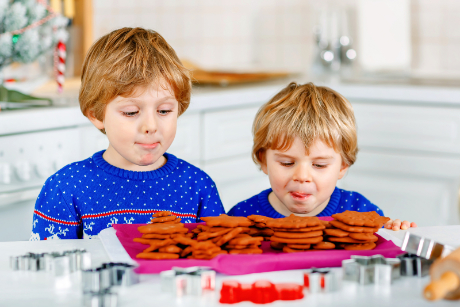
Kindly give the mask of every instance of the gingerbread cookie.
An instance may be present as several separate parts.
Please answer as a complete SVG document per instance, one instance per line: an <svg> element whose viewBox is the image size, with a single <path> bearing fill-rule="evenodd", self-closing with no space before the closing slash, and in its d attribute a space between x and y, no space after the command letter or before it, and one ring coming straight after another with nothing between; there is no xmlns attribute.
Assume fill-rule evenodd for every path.
<svg viewBox="0 0 460 307"><path fill-rule="evenodd" d="M256 223L264 223L264 224L268 221L274 219L272 218L260 215L251 215L247 217L247 218Z"/></svg>
<svg viewBox="0 0 460 307"><path fill-rule="evenodd" d="M336 237L345 237L349 236L350 233L340 229L336 228L331 228L333 229L326 229L324 230L325 234Z"/></svg>
<svg viewBox="0 0 460 307"><path fill-rule="evenodd" d="M367 240L365 241L361 240L357 240L350 237L330 237L329 236L328 241L334 242L349 243L366 243L373 242L377 241L377 237L375 237L375 241L371 240Z"/></svg>
<svg viewBox="0 0 460 307"><path fill-rule="evenodd" d="M279 242L275 242L271 241L270 246L273 249L278 250L282 250L283 248L286 244L284 243Z"/></svg>
<svg viewBox="0 0 460 307"><path fill-rule="evenodd" d="M354 244L343 244L342 248L343 247L346 250L371 250L375 248L376 246L376 244L371 242L372 243Z"/></svg>
<svg viewBox="0 0 460 307"><path fill-rule="evenodd" d="M301 228L312 227L321 225L321 224L320 220L316 217L300 217L293 214L292 214L288 217L269 220L266 223L267 227L274 228L286 228L290 229L295 228Z"/></svg>
<svg viewBox="0 0 460 307"><path fill-rule="evenodd" d="M152 215L152 217L157 218L155 217L160 217L169 216L173 214L169 211L161 211L159 212L158 212Z"/></svg>
<svg viewBox="0 0 460 307"><path fill-rule="evenodd" d="M300 228L280 228L274 227L270 228L274 230L275 231L288 232L306 232L322 230L326 228L324 225L317 225L319 226Z"/></svg>
<svg viewBox="0 0 460 307"><path fill-rule="evenodd" d="M199 233L197 237L197 240L200 241L204 241L209 239L212 238L221 236L231 231L233 229L229 228L228 229L224 229L216 232L212 232L208 231Z"/></svg>
<svg viewBox="0 0 460 307"><path fill-rule="evenodd" d="M154 223L156 224L151 224L145 225L138 227L138 231L142 233L152 233L163 234L182 233L187 233L189 229L185 228L183 224L168 224Z"/></svg>
<svg viewBox="0 0 460 307"><path fill-rule="evenodd" d="M369 241L374 242L378 240L378 237L371 233L350 233L349 236L354 239L358 240Z"/></svg>
<svg viewBox="0 0 460 307"><path fill-rule="evenodd" d="M287 244L288 247L293 249L297 249L304 250L310 249L311 245L312 244Z"/></svg>
<svg viewBox="0 0 460 307"><path fill-rule="evenodd" d="M367 212L363 212L351 211L347 210L344 212L331 215L335 219L344 223L348 225L355 226L360 226L376 228L381 228L386 222L390 220L390 218L381 216L374 211Z"/></svg>
<svg viewBox="0 0 460 307"><path fill-rule="evenodd" d="M352 226L345 224L342 222L335 220L331 221L330 220L330 224L337 228L341 229L348 232L359 232L372 233L377 232L379 228L364 227L358 226Z"/></svg>
<svg viewBox="0 0 460 307"><path fill-rule="evenodd" d="M302 252L305 250L301 249L294 249L287 246L284 246L282 250L283 250L283 252L287 253L291 253Z"/></svg>
<svg viewBox="0 0 460 307"><path fill-rule="evenodd" d="M168 239L164 240L151 240L155 242L150 242L150 247L149 247L143 251L145 253L154 251L160 248L165 246L172 245L176 242L171 239Z"/></svg>
<svg viewBox="0 0 460 307"><path fill-rule="evenodd" d="M145 259L154 259L158 260L165 259L178 259L180 255L176 254L164 253L147 253L143 252L136 255L136 258Z"/></svg>
<svg viewBox="0 0 460 307"><path fill-rule="evenodd" d="M151 222L152 223L162 223L170 221L172 221L176 220L176 216L174 216L170 215L170 216L157 217L152 219Z"/></svg>
<svg viewBox="0 0 460 307"><path fill-rule="evenodd" d="M326 250L333 249L335 248L335 244L330 242L321 242L314 245L313 244L313 249Z"/></svg>
<svg viewBox="0 0 460 307"><path fill-rule="evenodd" d="M260 245L263 240L263 237L254 237L248 236L250 237L236 237L228 241L228 244L231 245L250 245L255 244Z"/></svg>
<svg viewBox="0 0 460 307"><path fill-rule="evenodd" d="M252 221L245 217L243 217L229 216L225 214L221 214L220 216L216 217L202 217L201 219L206 222L207 225L211 227L215 226L226 227L250 226L254 224Z"/></svg>
<svg viewBox="0 0 460 307"><path fill-rule="evenodd" d="M181 237L175 237L173 240L178 243L184 245L194 246L195 245L198 243L197 241L190 238L183 236L179 236Z"/></svg>
<svg viewBox="0 0 460 307"><path fill-rule="evenodd" d="M229 250L228 254L259 254L263 253L262 249L258 248L248 248L244 249L233 249Z"/></svg>
<svg viewBox="0 0 460 307"><path fill-rule="evenodd" d="M183 258L192 253L193 249L193 247L191 246L186 247L180 254L180 257Z"/></svg>
<svg viewBox="0 0 460 307"><path fill-rule="evenodd" d="M175 245L167 245L169 246L165 246L158 249L159 252L164 253L168 253L177 254L181 253L182 249Z"/></svg>
<svg viewBox="0 0 460 307"><path fill-rule="evenodd" d="M319 231L303 232L298 232L300 233L294 232L274 232L274 236L285 238L290 238L294 239L301 238L306 238L322 236L323 233L320 229Z"/></svg>
<svg viewBox="0 0 460 307"><path fill-rule="evenodd" d="M273 242L287 243L294 244L315 244L320 242L324 239L323 238L322 236L316 237L307 238L297 239L282 238L274 236L273 236L269 239Z"/></svg>
<svg viewBox="0 0 460 307"><path fill-rule="evenodd" d="M226 234L221 237L216 243L217 246L221 246L229 241L235 237L242 232L243 229L240 227L236 227L238 228L235 228Z"/></svg>
<svg viewBox="0 0 460 307"><path fill-rule="evenodd" d="M158 234L144 233L141 238L150 239L167 239L171 238L171 235L167 234Z"/></svg>

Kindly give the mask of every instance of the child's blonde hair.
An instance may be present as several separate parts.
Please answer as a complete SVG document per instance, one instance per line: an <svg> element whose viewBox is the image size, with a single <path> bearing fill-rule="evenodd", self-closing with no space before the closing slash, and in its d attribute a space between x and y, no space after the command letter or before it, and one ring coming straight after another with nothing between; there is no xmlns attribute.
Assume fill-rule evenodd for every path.
<svg viewBox="0 0 460 307"><path fill-rule="evenodd" d="M302 140L308 153L308 149L316 139L323 141L341 155L343 163L350 166L355 162L357 151L357 137L354 114L351 104L342 96L336 92L326 87L316 86L312 83L302 85L292 82L277 94L267 103L260 108L253 124L254 145L253 146L252 157L255 163L259 165L265 164L265 153L268 149L285 151L289 149L296 136Z"/></svg>
<svg viewBox="0 0 460 307"><path fill-rule="evenodd" d="M105 106L113 99L118 96L128 97L133 94L136 89L146 87L153 84L164 88L169 86L179 104L179 116L189 107L191 88L191 81L189 72L182 64L173 49L160 34L154 31L140 28L123 28L114 31L98 39L92 46L86 56L83 66L79 99L81 110L86 117L90 115L102 121L104 117Z"/></svg>

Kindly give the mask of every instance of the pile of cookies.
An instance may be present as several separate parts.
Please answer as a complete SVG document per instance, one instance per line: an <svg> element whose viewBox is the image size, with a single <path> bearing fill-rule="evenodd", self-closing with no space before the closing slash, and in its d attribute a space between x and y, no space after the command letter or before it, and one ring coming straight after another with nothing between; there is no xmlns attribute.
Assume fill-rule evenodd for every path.
<svg viewBox="0 0 460 307"><path fill-rule="evenodd" d="M206 222L206 225L199 225L193 232L197 233L197 241L202 242L210 241L222 249L230 254L251 254L262 253L262 251L259 247L264 239L262 236L251 236L250 234L252 231L250 227L254 224L251 220L245 217L235 217L222 214L217 217L206 217L200 218ZM256 230L256 234L261 231Z"/></svg>
<svg viewBox="0 0 460 307"><path fill-rule="evenodd" d="M289 217L276 219L267 220L266 225L271 228L274 232L273 236L270 238L271 242L271 248L281 250L288 253L305 251L311 249L333 249L335 245L327 242L323 242L323 229L326 228L320 220L316 217L301 217L291 214Z"/></svg>
<svg viewBox="0 0 460 307"><path fill-rule="evenodd" d="M184 247L190 246L186 244L182 244L180 238L186 239L186 243L196 242L190 238L194 234L188 234L188 229L180 222L180 218L178 218L167 211L163 211L154 214L150 224L138 227L138 231L142 233L142 238L134 238L133 242L137 242L150 246L136 256L137 258L148 259L176 259L183 255ZM179 248L178 243L183 246Z"/></svg>
<svg viewBox="0 0 460 307"><path fill-rule="evenodd" d="M266 225L267 221L274 219L272 218L260 215L251 215L247 217L247 218L252 221L255 225L248 227L250 228L249 235L258 237L259 236L264 238L264 241L270 241L270 237L274 235L274 231Z"/></svg>
<svg viewBox="0 0 460 307"><path fill-rule="evenodd" d="M370 250L375 248L378 237L374 235L390 218L381 216L374 211L368 212L347 211L332 215L334 220L329 222L331 226L330 228L324 230L327 236L325 240L336 244L341 248L348 250Z"/></svg>

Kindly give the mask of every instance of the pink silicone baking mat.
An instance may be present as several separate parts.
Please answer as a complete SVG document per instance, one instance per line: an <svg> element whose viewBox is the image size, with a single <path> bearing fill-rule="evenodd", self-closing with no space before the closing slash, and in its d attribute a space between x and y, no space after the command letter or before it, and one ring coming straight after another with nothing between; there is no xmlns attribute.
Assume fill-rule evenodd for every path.
<svg viewBox="0 0 460 307"><path fill-rule="evenodd" d="M312 251L293 253L285 253L271 249L268 240L262 243L263 254L245 255L220 255L210 260L181 259L171 260L149 260L137 259L136 255L144 250L147 246L133 241L133 238L143 235L136 229L142 224L114 224L113 227L119 240L131 258L138 263L137 273L146 274L156 273L176 267L206 266L212 268L218 272L230 275L238 275L272 271L315 268L334 267L340 267L342 260L349 259L351 255L364 255L368 256L378 254L392 258L403 252L394 243L379 236L375 250L363 251L331 250L323 251ZM189 229L194 229L197 224L183 224ZM320 218L326 220L331 220L331 218Z"/></svg>

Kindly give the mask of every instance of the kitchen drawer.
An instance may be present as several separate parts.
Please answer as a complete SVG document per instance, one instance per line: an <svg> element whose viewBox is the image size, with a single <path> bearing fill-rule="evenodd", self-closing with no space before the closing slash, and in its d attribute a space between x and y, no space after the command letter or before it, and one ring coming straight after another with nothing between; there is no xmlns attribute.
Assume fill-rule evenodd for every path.
<svg viewBox="0 0 460 307"><path fill-rule="evenodd" d="M357 123L359 144L360 148L367 147L386 148L433 152L460 154L460 109L456 108L439 107L409 106L372 104L358 103L353 103Z"/></svg>
<svg viewBox="0 0 460 307"><path fill-rule="evenodd" d="M200 113L191 114L183 115L179 117L177 126L177 130L175 138L172 144L166 152L173 154L179 158L191 163L193 161L199 161L201 157L200 156L200 141L201 137L200 122Z"/></svg>
<svg viewBox="0 0 460 307"><path fill-rule="evenodd" d="M252 127L253 121L258 110L258 107L242 108L232 110L204 113L204 160L209 160L235 156L236 155L247 154L249 155L252 149L253 142L252 133Z"/></svg>

